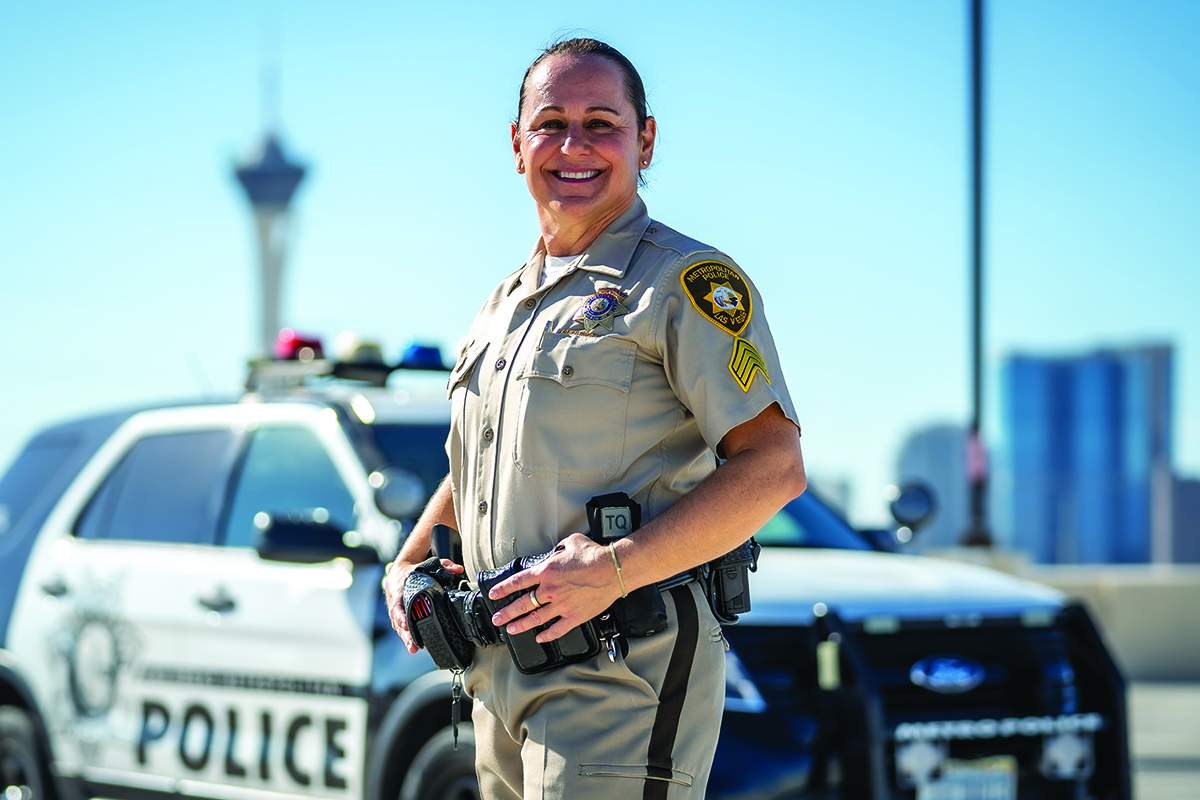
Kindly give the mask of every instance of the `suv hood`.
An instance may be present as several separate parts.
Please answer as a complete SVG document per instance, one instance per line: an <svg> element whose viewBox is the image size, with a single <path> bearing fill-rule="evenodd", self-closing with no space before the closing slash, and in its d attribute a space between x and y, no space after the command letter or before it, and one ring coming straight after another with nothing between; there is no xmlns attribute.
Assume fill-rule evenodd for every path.
<svg viewBox="0 0 1200 800"><path fill-rule="evenodd" d="M858 621L871 616L887 616L902 619L936 619L948 616L980 615L991 617L1018 616L1026 612L1057 611L1063 604L1064 596L1056 590L980 566L927 557L876 552L764 547L756 574L752 574L750 586L752 610L740 618L746 625L809 624L814 620L813 605L823 603L844 620Z"/></svg>

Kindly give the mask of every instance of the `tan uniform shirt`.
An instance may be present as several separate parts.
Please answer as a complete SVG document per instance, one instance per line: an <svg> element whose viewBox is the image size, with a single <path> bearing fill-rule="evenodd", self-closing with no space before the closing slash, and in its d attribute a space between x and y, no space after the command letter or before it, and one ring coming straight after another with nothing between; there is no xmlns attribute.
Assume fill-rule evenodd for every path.
<svg viewBox="0 0 1200 800"><path fill-rule="evenodd" d="M523 268L498 284L476 317L449 383L453 421L447 445L454 502L469 576L548 549L573 532L587 530L585 505L592 496L622 490L641 504L644 523L673 505L716 467L713 453L727 432L777 402L790 420L797 421L757 291L729 256L651 220L641 199L606 229L565 275L539 288L544 252L537 248Z"/></svg>

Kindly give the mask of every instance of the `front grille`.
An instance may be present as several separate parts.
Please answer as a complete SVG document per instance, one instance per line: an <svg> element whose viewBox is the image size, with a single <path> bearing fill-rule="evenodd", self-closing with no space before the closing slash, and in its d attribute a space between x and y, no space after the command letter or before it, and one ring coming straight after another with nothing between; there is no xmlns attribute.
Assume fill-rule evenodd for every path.
<svg viewBox="0 0 1200 800"><path fill-rule="evenodd" d="M840 792L840 796L912 800L913 788L904 788L895 764L898 725L904 742L927 738L944 741L950 758L967 760L1006 754L1016 758L1020 800L1075 796L1083 784L1045 779L1040 767L1044 742L1061 726L1065 732L1083 731L1095 745L1095 772L1085 781L1088 794L1106 800L1130 798L1123 682L1088 615L1079 606L1068 606L1040 625L1023 624L1020 618L983 619L978 617L913 622L879 618L872 629L891 632L868 633L861 624L844 623L832 612L809 626L759 626L744 624L725 628L726 637L766 703L764 728L804 717L816 727L809 741L814 758L809 790ZM915 684L909 674L917 662L941 656L968 659L982 666L984 678L976 687L957 694L943 694ZM818 670L818 645L826 657L830 641L837 641L839 685L820 688L818 678L830 679L829 658L822 658L824 669ZM953 669L941 675L952 679Z"/></svg>
<svg viewBox="0 0 1200 800"><path fill-rule="evenodd" d="M905 623L893 633L867 635L860 626L847 625L847 633L860 650L882 697L886 724L890 730L900 723L936 720L1019 717L1075 713L1073 677L1062 632L1054 627L1029 628L1012 619L985 621L974 627L949 628L942 621ZM810 708L818 701L815 650L818 634L811 628L742 625L726 628L726 635L770 707L786 714ZM982 666L987 674L980 686L960 694L942 694L914 684L909 673L916 662L935 656L955 656L968 658ZM843 666L843 680L853 682L854 676Z"/></svg>
<svg viewBox="0 0 1200 800"><path fill-rule="evenodd" d="M1062 633L1056 628L1028 628L1015 621L1001 621L976 627L950 629L940 622L903 625L896 633L871 635L855 630L855 637L879 683L889 727L903 721L1039 716L1074 712L1073 678ZM960 694L943 694L914 684L909 675L914 664L927 657L948 655L968 658L984 667L985 677L980 686Z"/></svg>

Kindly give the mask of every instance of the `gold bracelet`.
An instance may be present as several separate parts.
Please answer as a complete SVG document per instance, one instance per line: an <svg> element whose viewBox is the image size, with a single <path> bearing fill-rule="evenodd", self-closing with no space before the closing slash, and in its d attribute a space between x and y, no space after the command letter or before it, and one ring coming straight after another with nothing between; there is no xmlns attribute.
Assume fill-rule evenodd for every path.
<svg viewBox="0 0 1200 800"><path fill-rule="evenodd" d="M614 543L609 543L609 549L616 571L623 598L627 597L628 595L623 582L622 571L615 550Z"/></svg>

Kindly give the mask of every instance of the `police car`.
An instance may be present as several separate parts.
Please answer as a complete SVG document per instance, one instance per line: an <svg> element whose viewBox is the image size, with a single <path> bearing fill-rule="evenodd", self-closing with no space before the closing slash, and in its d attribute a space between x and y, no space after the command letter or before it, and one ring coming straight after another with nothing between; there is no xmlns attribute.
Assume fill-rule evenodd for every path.
<svg viewBox="0 0 1200 800"><path fill-rule="evenodd" d="M409 655L388 622L379 580L413 519L448 468L443 448L449 417L440 354L413 347L397 369L378 359L325 360L318 342L291 337L273 362L254 365L246 394L234 400L155 407L68 422L36 434L0 481L0 789L7 799L174 796L236 800L287 798L402 800L477 797L470 726L451 727L451 680L423 653ZM808 493L787 506L758 536L766 547L751 585L753 610L728 632L727 708L708 795L723 798L1129 797L1123 685L1085 613L1049 590L972 567L880 551Z"/></svg>

